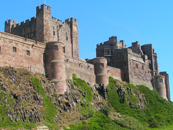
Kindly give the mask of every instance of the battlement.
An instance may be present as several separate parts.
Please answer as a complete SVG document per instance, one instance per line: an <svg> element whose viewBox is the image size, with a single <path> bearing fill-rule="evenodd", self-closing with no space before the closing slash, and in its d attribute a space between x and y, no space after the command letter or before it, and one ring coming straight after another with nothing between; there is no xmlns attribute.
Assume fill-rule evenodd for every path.
<svg viewBox="0 0 173 130"><path fill-rule="evenodd" d="M31 19L28 19L24 21L20 22L20 24L16 21L13 22L12 28L17 27L21 25L22 25L26 24L30 22L35 22L36 21L36 17L32 17Z"/></svg>
<svg viewBox="0 0 173 130"><path fill-rule="evenodd" d="M12 24L17 24L18 22L18 21L10 19L7 21L5 21L5 25Z"/></svg>
<svg viewBox="0 0 173 130"><path fill-rule="evenodd" d="M73 23L78 23L78 20L72 17L67 19L66 18L65 23L66 23L75 22Z"/></svg>
<svg viewBox="0 0 173 130"><path fill-rule="evenodd" d="M132 42L132 46L138 46L139 45L139 41L135 41L137 42Z"/></svg>
<svg viewBox="0 0 173 130"><path fill-rule="evenodd" d="M51 7L49 6L44 5L46 4L42 4L41 7L39 6L36 7L37 12L41 10L46 10L51 11Z"/></svg>
<svg viewBox="0 0 173 130"><path fill-rule="evenodd" d="M62 21L54 17L52 17L52 20L57 21L57 22L62 24Z"/></svg>

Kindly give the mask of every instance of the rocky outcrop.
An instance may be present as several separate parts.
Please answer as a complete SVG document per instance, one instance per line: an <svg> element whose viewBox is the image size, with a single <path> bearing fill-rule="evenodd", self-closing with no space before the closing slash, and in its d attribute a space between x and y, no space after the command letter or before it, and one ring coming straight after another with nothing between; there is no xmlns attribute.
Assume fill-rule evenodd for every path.
<svg viewBox="0 0 173 130"><path fill-rule="evenodd" d="M100 110L104 107L107 106L111 107L106 98L108 93L109 93L109 89L104 86L104 84L95 84L94 86L90 86L91 91L92 89L93 97L92 101L86 103L86 99L87 93L81 90L79 86L75 85L72 80L66 80L67 89L64 95L58 94L54 88L54 84L52 83L42 75L38 74L34 74L26 70L22 69L15 69L11 67L6 67L4 68L0 68L0 101L5 107L4 113L5 112L8 119L12 122L20 122L18 121L27 122L31 122L35 123L38 122L42 122L46 120L44 115L45 111L44 99L45 97L50 98L55 107L56 111L55 118L54 116L53 121L58 123L62 126L72 124L81 121L85 124L90 115L86 115L79 110L82 106L84 108L86 107L94 109L96 111ZM124 85L116 85L118 94L122 102L126 102L132 107L136 107L140 109L144 109L146 101L143 94L136 90ZM115 112L110 114L111 119L119 118L123 118L125 117ZM35 77L38 77L41 87L39 91L37 86L31 79ZM138 98L138 100L135 105L130 99L128 95L132 95ZM0 117L0 121L4 121L4 117ZM38 129L47 129L47 127L42 128L38 126Z"/></svg>

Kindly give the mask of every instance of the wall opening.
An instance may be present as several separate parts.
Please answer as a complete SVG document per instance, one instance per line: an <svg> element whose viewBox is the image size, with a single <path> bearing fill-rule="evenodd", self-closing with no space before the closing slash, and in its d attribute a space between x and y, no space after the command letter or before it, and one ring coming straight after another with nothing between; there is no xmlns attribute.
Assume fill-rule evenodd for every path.
<svg viewBox="0 0 173 130"><path fill-rule="evenodd" d="M28 56L30 56L30 51L28 49L26 52L27 57Z"/></svg>
<svg viewBox="0 0 173 130"><path fill-rule="evenodd" d="M68 36L66 36L66 41L68 41Z"/></svg>
<svg viewBox="0 0 173 130"><path fill-rule="evenodd" d="M138 64L136 64L136 68L138 68Z"/></svg>
<svg viewBox="0 0 173 130"><path fill-rule="evenodd" d="M100 68L104 68L104 64L102 62L100 65Z"/></svg>
<svg viewBox="0 0 173 130"><path fill-rule="evenodd" d="M15 47L13 47L13 52L17 52L17 48Z"/></svg>
<svg viewBox="0 0 173 130"><path fill-rule="evenodd" d="M163 83L163 79L159 79L159 82L162 83Z"/></svg>
<svg viewBox="0 0 173 130"><path fill-rule="evenodd" d="M55 31L53 31L53 35L55 36Z"/></svg>
<svg viewBox="0 0 173 130"><path fill-rule="evenodd" d="M54 45L53 48L54 51L58 51L58 46L56 45Z"/></svg>
<svg viewBox="0 0 173 130"><path fill-rule="evenodd" d="M65 47L63 47L63 51L65 54Z"/></svg>
<svg viewBox="0 0 173 130"><path fill-rule="evenodd" d="M144 65L142 65L142 70L144 70Z"/></svg>

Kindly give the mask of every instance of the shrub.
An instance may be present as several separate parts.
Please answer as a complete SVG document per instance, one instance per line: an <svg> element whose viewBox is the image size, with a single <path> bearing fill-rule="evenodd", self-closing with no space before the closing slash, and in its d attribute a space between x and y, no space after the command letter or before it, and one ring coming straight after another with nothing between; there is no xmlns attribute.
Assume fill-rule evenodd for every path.
<svg viewBox="0 0 173 130"><path fill-rule="evenodd" d="M107 116L110 114L110 108L107 106L103 107L100 111L102 113Z"/></svg>

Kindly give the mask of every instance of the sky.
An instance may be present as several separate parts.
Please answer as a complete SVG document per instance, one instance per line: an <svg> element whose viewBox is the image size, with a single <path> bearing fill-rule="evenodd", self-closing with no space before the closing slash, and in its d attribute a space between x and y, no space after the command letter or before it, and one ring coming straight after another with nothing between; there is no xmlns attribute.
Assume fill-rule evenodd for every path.
<svg viewBox="0 0 173 130"><path fill-rule="evenodd" d="M171 95L171 101L173 101L173 71L172 67L173 63L173 16L172 11L173 13L173 0L142 0L78 0L46 0L46 5L51 6L51 12L52 16L63 21L71 17L78 19L79 33L79 57L84 59L89 58L91 59L96 57L96 45L103 42L108 40L112 36L117 36L118 41L124 40L127 47L131 46L131 42L139 41L140 45L148 44L152 44L158 57L159 71L166 71L169 75L169 79ZM36 7L41 5L45 3L45 0L9 0L7 1L1 0L0 17L0 31L4 31L4 25L6 19L12 19L21 22L36 16Z"/></svg>

